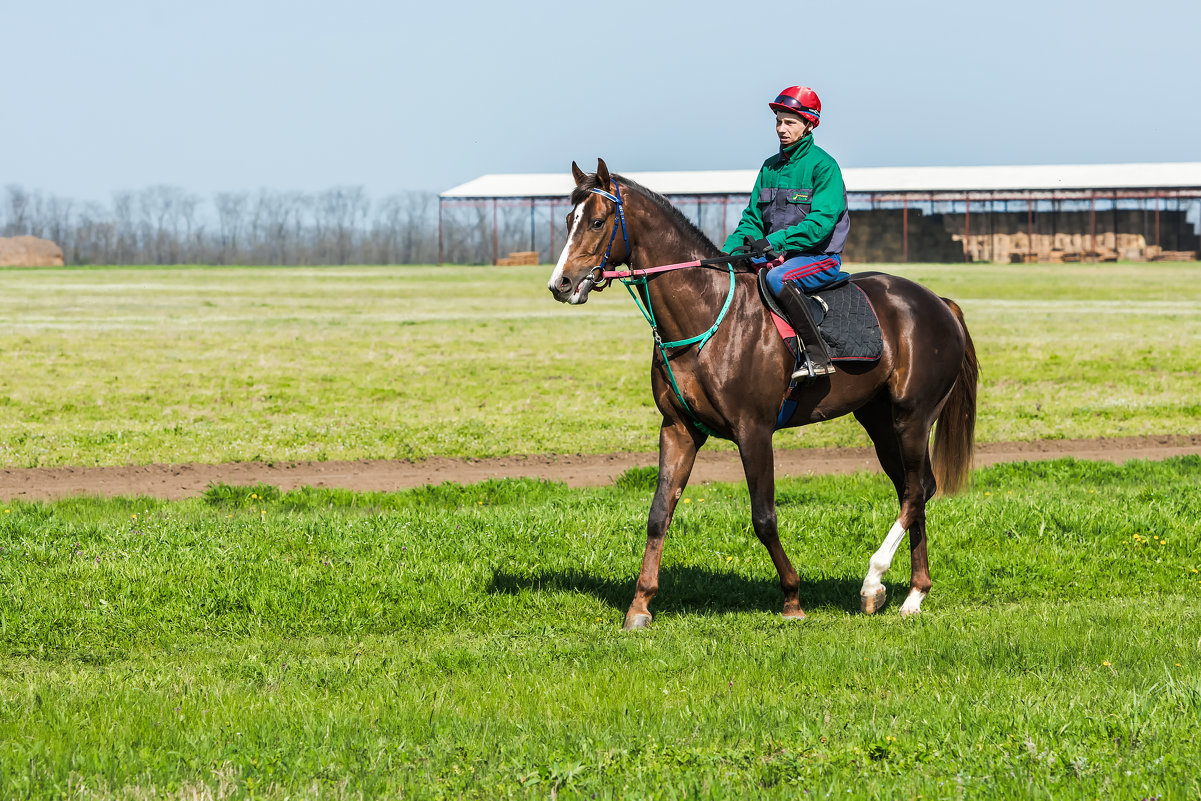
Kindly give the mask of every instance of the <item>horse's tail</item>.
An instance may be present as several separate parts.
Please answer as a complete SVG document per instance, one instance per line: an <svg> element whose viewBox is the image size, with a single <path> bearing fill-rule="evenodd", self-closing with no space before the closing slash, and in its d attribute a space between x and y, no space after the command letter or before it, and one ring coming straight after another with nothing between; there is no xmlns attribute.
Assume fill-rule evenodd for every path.
<svg viewBox="0 0 1201 801"><path fill-rule="evenodd" d="M976 416L979 365L973 342L964 320L962 309L953 300L942 298L957 319L965 337L965 349L958 376L936 421L933 448L933 466L938 488L947 494L952 494L964 486L971 464Z"/></svg>

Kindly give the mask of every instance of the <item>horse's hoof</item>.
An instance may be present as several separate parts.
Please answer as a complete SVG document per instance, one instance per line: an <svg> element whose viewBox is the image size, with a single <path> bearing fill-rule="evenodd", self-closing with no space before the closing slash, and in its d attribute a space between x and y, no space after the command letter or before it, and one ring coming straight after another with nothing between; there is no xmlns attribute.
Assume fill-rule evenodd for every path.
<svg viewBox="0 0 1201 801"><path fill-rule="evenodd" d="M861 611L865 614L872 614L882 609L886 602L887 596L885 587L881 587L872 594L861 594Z"/></svg>
<svg viewBox="0 0 1201 801"><path fill-rule="evenodd" d="M803 622L807 620L807 617L803 611L799 610L793 612L787 612L783 613L783 618L785 621L798 622Z"/></svg>
<svg viewBox="0 0 1201 801"><path fill-rule="evenodd" d="M629 630L644 629L649 627L652 620L652 615L645 613L627 615L626 619L623 626L623 630Z"/></svg>
<svg viewBox="0 0 1201 801"><path fill-rule="evenodd" d="M921 610L921 603L928 593L914 589L910 593L900 608L900 613L902 617L911 617L920 614Z"/></svg>

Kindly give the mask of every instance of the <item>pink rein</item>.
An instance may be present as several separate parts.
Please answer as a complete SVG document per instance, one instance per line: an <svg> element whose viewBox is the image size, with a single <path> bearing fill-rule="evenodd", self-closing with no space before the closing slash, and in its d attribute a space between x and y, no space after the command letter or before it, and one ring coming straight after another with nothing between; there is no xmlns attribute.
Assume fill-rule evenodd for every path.
<svg viewBox="0 0 1201 801"><path fill-rule="evenodd" d="M677 263L642 269L616 270L602 270L601 281L643 276L687 268L702 266L703 262L699 260ZM784 260L784 256L776 256L775 258L757 266L758 269L768 268L769 269L782 264Z"/></svg>

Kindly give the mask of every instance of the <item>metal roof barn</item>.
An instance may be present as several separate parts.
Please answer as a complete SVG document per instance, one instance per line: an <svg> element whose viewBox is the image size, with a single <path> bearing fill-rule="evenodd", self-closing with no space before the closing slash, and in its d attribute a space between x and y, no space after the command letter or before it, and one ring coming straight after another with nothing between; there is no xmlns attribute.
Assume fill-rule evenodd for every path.
<svg viewBox="0 0 1201 801"><path fill-rule="evenodd" d="M1145 241L1160 240L1159 214L1173 207L1196 226L1201 220L1201 162L1078 165L843 168L853 224L862 216L855 212L900 210L900 260L909 261L911 205L930 215L954 215L955 221L946 223L953 239L962 242L964 260L973 260L972 223L977 223L977 237L981 236L980 215L1015 214L1014 201L1027 216L1027 261L1039 260L1035 247L1035 216L1088 211L1087 241L1079 253L1097 255L1097 212L1114 211L1114 235L1122 224L1117 218L1118 211L1141 210L1155 215L1154 235L1148 221ZM569 171L557 174L488 174L445 191L439 196L440 260L442 251L442 216L444 204L493 205L493 261L498 260L497 215L499 206L528 205L531 219L530 247L535 245L535 208L550 207L550 250L555 249L554 206L567 206L566 199L575 185ZM623 173L629 178L672 199L683 210L694 204L698 221L703 207L721 204L720 235L728 231L727 212L731 205L738 211L747 201L758 170L722 170L718 171L647 171ZM990 236L996 237L990 216ZM981 246L991 255L996 248Z"/></svg>

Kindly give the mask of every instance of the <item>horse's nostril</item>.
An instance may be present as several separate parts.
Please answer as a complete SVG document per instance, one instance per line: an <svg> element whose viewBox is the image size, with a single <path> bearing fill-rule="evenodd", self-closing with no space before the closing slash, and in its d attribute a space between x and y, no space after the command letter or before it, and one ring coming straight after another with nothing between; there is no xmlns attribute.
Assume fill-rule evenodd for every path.
<svg viewBox="0 0 1201 801"><path fill-rule="evenodd" d="M570 280L565 277L562 277L558 285L560 290L566 291L571 288L571 284Z"/></svg>

